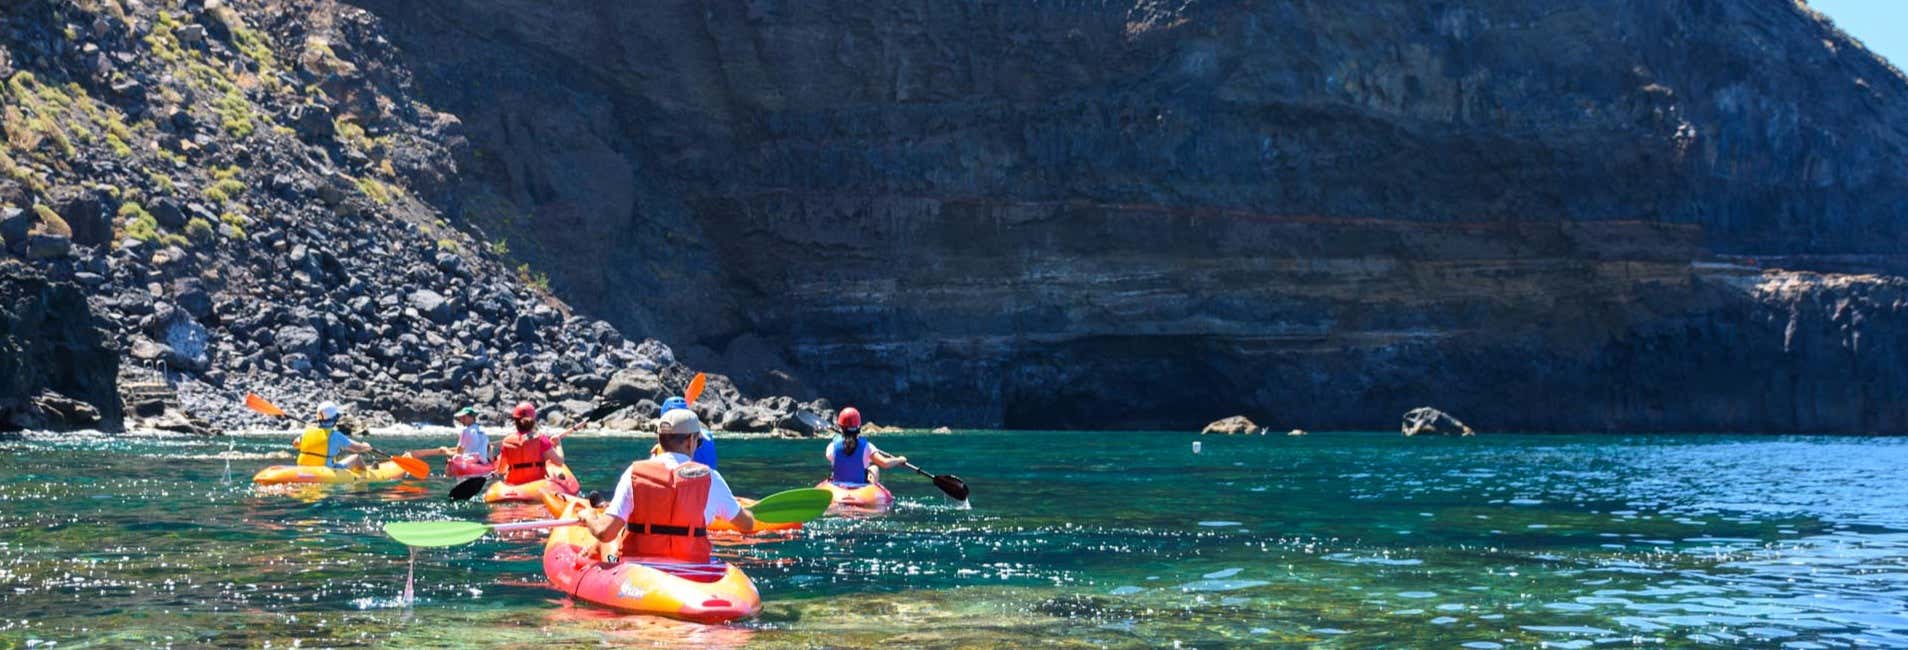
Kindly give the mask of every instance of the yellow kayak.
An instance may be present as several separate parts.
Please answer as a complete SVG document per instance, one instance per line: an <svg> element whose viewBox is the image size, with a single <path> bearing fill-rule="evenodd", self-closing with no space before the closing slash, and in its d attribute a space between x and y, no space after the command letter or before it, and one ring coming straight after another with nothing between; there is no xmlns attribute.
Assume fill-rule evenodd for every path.
<svg viewBox="0 0 1908 650"><path fill-rule="evenodd" d="M321 466L275 465L264 468L254 475L253 482L260 485L296 484L347 484L396 481L406 476L404 469L392 461L386 461L370 467L361 473Z"/></svg>

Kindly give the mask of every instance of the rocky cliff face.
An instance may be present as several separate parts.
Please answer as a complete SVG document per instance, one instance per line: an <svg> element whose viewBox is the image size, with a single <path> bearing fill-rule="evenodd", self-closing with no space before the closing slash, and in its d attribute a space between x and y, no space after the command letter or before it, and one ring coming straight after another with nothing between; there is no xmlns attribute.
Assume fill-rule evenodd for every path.
<svg viewBox="0 0 1908 650"><path fill-rule="evenodd" d="M577 411L627 403L677 365L608 334L635 331L679 344L684 359L735 375L744 389L855 401L878 419L924 424L1189 427L1241 411L1275 427L1388 426L1405 408L1434 403L1485 429L1908 431L1908 419L1885 396L1901 394L1898 280L1908 268L1908 81L1800 4L1751 0L1531 2L720 2L654 3L426 0L128 2L7 2L10 160L5 199L23 214L42 203L70 224L78 268L101 278L97 300L130 350L174 358L171 322L129 305L211 296L207 377L257 383L284 376L353 393L396 416L479 390L571 400ZM36 216L16 252L60 271L56 223ZM798 405L779 399L769 411L714 414L740 428L789 423ZM89 134L39 125L48 114L78 122ZM559 297L608 324L569 318Z"/></svg>
<svg viewBox="0 0 1908 650"><path fill-rule="evenodd" d="M1756 1L1537 3L1142 2L1126 3L575 3L358 0L382 21L425 98L471 123L474 155L451 209L482 223L500 201L543 250L606 263L550 265L556 286L615 321L661 332L754 387L791 388L786 372L822 392L915 422L1023 426L1189 426L1236 411L1306 426L1374 426L1419 403L1438 403L1495 429L1908 430L1898 412L1848 395L1902 389L1897 377L1854 381L1847 363L1797 349L1841 349L1838 333L1807 329L1777 337L1763 322L1796 308L1691 265L1715 253L1780 258L1783 267L1900 272L1904 265L1908 90L1902 76L1798 3ZM1860 320L1870 340L1899 336L1886 304ZM1874 281L1820 280L1808 294L1826 299Z"/></svg>
<svg viewBox="0 0 1908 650"><path fill-rule="evenodd" d="M496 409L523 399L545 404L545 412L630 419L654 412L654 401L685 384L690 373L660 341L625 338L614 325L578 314L547 290L542 273L510 255L508 241L447 220L419 196L445 191L465 150L460 122L410 97L408 72L391 58L395 51L364 12L325 2L152 2L0 2L0 96L4 97L0 162L0 237L7 252L33 267L0 279L9 302L0 341L12 351L0 372L1 427L120 426L122 405L113 388L119 358L174 383L187 411L226 426L265 423L237 405L243 392L258 392L301 415L320 400L340 400L371 423L442 421L461 403ZM794 408L826 411L827 405L779 400L760 408L718 377L700 408L720 422L765 430L792 420ZM141 389L140 416L167 405ZM79 404L56 409L61 394Z"/></svg>

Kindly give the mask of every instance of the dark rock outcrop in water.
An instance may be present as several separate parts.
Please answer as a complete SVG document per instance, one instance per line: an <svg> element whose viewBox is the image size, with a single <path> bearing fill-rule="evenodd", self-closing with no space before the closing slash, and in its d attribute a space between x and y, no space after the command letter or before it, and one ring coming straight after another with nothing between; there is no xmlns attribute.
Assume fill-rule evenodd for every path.
<svg viewBox="0 0 1908 650"><path fill-rule="evenodd" d="M53 281L16 263L0 261L0 430L114 426L120 421L120 402L114 384L120 361L118 351L105 344L105 334L92 314L80 286Z"/></svg>
<svg viewBox="0 0 1908 650"><path fill-rule="evenodd" d="M567 411L636 422L691 371L655 338L676 343L685 362L735 375L712 385L704 416L737 430L811 430L830 403L743 395L782 393L856 404L883 421L1029 427L1190 427L1237 412L1308 426L1384 428L1403 409L1434 402L1489 430L1906 431L1901 274L1908 264L1908 81L1801 5L1756 0L1388 3L1299 2L655 3L410 0L162 2L0 0L0 69L8 99L0 183L7 251L80 284L127 354L231 394L250 388L305 400L336 393L388 420L440 417L456 402L552 401Z"/></svg>

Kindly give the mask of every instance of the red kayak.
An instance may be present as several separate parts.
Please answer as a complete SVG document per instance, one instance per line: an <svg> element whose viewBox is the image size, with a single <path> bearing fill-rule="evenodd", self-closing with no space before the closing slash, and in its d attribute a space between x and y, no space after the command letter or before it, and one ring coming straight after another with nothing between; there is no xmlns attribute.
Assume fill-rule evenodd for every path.
<svg viewBox="0 0 1908 650"><path fill-rule="evenodd" d="M446 474L453 478L465 478L490 474L494 468L494 464L480 461L475 456L465 455L459 455L448 460L446 466Z"/></svg>

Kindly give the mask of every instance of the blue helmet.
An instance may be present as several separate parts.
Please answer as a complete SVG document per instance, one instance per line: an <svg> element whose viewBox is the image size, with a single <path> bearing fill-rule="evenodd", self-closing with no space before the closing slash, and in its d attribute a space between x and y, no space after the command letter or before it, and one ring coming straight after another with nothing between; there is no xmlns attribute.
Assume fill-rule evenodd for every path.
<svg viewBox="0 0 1908 650"><path fill-rule="evenodd" d="M665 399L661 405L660 410L665 413L672 410L683 409L687 409L688 405L685 399L681 397L673 396Z"/></svg>

